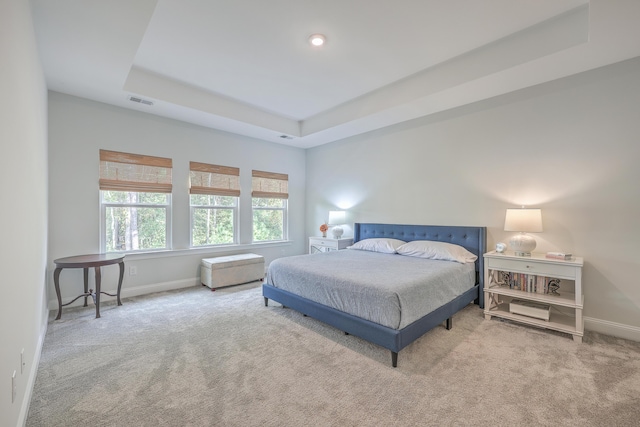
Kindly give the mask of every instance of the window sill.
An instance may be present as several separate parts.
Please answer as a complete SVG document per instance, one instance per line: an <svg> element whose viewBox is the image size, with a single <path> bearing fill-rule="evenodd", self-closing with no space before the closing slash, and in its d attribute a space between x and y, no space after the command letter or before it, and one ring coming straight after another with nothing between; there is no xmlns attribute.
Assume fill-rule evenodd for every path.
<svg viewBox="0 0 640 427"><path fill-rule="evenodd" d="M240 244L200 247L143 252L112 252L110 253L125 254L127 260L134 260L153 259L169 257L187 256L234 252L262 248L266 248L286 246L290 246L293 242L289 240L282 240L284 241L265 242L246 244Z"/></svg>

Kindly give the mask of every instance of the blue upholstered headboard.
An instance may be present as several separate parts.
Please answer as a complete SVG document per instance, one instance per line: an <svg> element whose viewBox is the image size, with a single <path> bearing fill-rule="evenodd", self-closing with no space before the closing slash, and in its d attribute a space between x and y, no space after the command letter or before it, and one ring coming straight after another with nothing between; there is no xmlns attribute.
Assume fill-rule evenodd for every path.
<svg viewBox="0 0 640 427"><path fill-rule="evenodd" d="M422 240L428 240L444 242L456 244L465 248L469 251L478 256L476 263L476 270L478 274L478 282L483 286L484 276L484 264L483 255L486 251L486 227L456 226L441 226L417 225L362 223L355 223L354 230L354 242L365 239L372 238L393 238L405 241Z"/></svg>

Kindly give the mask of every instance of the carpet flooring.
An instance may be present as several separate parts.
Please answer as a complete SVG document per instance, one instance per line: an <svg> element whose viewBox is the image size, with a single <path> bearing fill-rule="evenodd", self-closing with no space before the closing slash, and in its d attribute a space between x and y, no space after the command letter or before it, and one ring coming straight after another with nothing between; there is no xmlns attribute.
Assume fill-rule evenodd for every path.
<svg viewBox="0 0 640 427"><path fill-rule="evenodd" d="M101 307L101 319L95 319L94 307L67 309L60 320L49 322L26 425L30 427L47 426L490 426L638 426L640 421L640 343L587 332L582 344L576 344L570 336L498 320L485 320L479 307L470 305L453 317L453 329L435 328L399 353L398 368L391 368L389 351L273 303L265 308L259 282L212 291L197 287L125 299L121 308L109 302Z"/></svg>

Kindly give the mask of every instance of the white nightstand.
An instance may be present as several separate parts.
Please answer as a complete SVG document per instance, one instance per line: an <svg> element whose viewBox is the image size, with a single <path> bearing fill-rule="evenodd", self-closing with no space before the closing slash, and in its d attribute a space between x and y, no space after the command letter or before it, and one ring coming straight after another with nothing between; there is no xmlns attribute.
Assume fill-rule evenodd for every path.
<svg viewBox="0 0 640 427"><path fill-rule="evenodd" d="M545 258L545 254L532 253L531 257L516 256L512 253L499 254L494 251L484 254L484 270L485 318L490 319L494 316L571 334L575 342L582 342L584 327L582 312L584 303L582 288L582 277L583 258L575 257L570 260L557 260ZM527 316L510 312L510 302L514 299L550 306L549 320ZM560 279L559 294L547 293L536 283L548 284L550 279ZM544 281L538 281L537 277L545 277Z"/></svg>
<svg viewBox="0 0 640 427"><path fill-rule="evenodd" d="M353 238L344 238L336 239L332 238L316 237L309 237L309 253L311 254L321 252L325 252L329 251L346 249L349 246L353 244Z"/></svg>

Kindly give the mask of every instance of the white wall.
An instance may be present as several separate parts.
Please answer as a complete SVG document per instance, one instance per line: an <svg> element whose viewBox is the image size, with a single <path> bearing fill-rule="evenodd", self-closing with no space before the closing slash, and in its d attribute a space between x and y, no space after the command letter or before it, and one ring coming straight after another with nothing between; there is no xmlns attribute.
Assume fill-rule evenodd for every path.
<svg viewBox="0 0 640 427"><path fill-rule="evenodd" d="M544 232L536 235L539 251L559 250L572 252L585 258L584 276L586 328L640 340L640 286L638 273L640 266L640 166L640 78L639 58L457 109L311 149L307 154L307 233L319 235L318 227L326 218L326 212L336 207L348 208L349 222L377 222L442 225L480 225L488 227L488 250L499 241L508 241L510 234L502 230L506 208L524 205L542 208Z"/></svg>
<svg viewBox="0 0 640 427"><path fill-rule="evenodd" d="M125 256L126 267L122 297L162 290L199 285L199 265L202 258L240 252L253 252L263 255L267 263L280 256L302 253L306 248L303 219L305 215L305 152L301 149L256 140L58 93L49 92L49 177L50 183L49 226L50 234L48 279L52 282L53 259L80 254L100 252L98 175L99 171L99 149L104 149L173 158L173 192L172 196L173 250L168 253ZM189 250L189 208L188 187L189 161L198 161L240 168L241 191L240 208L240 245L223 249ZM289 243L251 245L251 169L289 174ZM82 269L64 269L60 277L63 300L70 300L79 294L82 287ZM102 288L109 292L116 289L118 268L105 266L102 270ZM58 307L52 283L49 287L50 308ZM137 276L130 276L128 266L137 266Z"/></svg>
<svg viewBox="0 0 640 427"><path fill-rule="evenodd" d="M25 420L43 338L46 330L47 313L45 301L47 226L47 92L36 46L29 2L21 0L0 1L0 115L0 141L2 148L0 159L0 195L2 199L0 222L3 226L0 265L2 276L0 307L0 426L21 425ZM11 376L16 370L16 398L12 404ZM24 365L21 371L21 352L24 348Z"/></svg>

